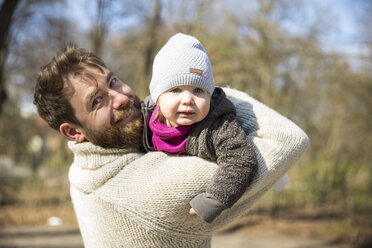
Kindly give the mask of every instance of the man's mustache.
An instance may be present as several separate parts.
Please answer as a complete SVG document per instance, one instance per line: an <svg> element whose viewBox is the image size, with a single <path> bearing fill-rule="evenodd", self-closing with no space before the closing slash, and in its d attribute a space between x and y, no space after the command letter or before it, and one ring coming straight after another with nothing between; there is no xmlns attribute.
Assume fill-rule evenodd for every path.
<svg viewBox="0 0 372 248"><path fill-rule="evenodd" d="M113 116L111 120L111 125L115 125L118 122L124 119L129 116L133 108L134 103L134 99L132 99L130 98L127 104L122 108L117 110L115 114Z"/></svg>
<svg viewBox="0 0 372 248"><path fill-rule="evenodd" d="M118 110L117 111L115 115L114 114L111 120L111 125L114 126L115 124L129 116L131 114L133 107L140 109L140 101L138 97L137 96L130 98L129 97L128 103L120 109Z"/></svg>

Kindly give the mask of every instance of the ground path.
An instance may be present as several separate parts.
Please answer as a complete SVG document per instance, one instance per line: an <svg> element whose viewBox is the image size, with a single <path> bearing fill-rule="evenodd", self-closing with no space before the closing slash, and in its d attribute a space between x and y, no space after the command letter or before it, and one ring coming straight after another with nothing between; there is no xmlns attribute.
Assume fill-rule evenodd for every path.
<svg viewBox="0 0 372 248"><path fill-rule="evenodd" d="M299 237L295 237L278 233L259 230L253 230L241 229L237 231L229 231L221 232L215 235L212 241L212 248L298 248L350 248L350 246L329 243L329 242L314 239ZM18 228L8 228L0 230L0 248L74 248L83 248L82 240L79 231L77 227L34 227Z"/></svg>

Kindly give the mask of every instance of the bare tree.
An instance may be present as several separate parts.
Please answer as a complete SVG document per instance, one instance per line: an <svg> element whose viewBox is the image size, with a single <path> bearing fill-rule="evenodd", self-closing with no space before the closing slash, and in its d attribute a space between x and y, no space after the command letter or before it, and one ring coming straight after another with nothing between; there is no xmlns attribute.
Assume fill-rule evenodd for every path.
<svg viewBox="0 0 372 248"><path fill-rule="evenodd" d="M161 1L159 0L154 0L153 13L151 17L150 17L148 21L146 33L147 33L147 43L144 52L144 59L145 57L144 64L144 75L148 78L151 72L152 64L154 57L156 47L157 43L157 34L160 27L161 17Z"/></svg>
<svg viewBox="0 0 372 248"><path fill-rule="evenodd" d="M90 34L93 52L97 55L100 56L102 55L105 36L107 35L108 29L108 21L106 17L106 11L108 3L107 1L103 0L98 0L97 3L97 10L95 18Z"/></svg>
<svg viewBox="0 0 372 248"><path fill-rule="evenodd" d="M2 106L7 98L5 83L5 79L4 74L5 63L8 53L8 48L9 34L12 18L13 15L20 0L4 0L0 10L0 18L1 16L0 25L0 113L1 115Z"/></svg>
<svg viewBox="0 0 372 248"><path fill-rule="evenodd" d="M128 3L128 8L126 8L126 16L130 16L132 21L135 20L135 24L129 25L123 30L114 34L114 39L110 41L110 46L108 49L112 54L111 59L114 63L111 66L124 81L131 85L131 86L140 97L145 97L149 93L148 89L149 79L151 74L153 59L159 47L159 43L161 38L160 34L163 30L162 15L163 6L161 0L155 0L151 1L145 0L139 0L139 1Z"/></svg>

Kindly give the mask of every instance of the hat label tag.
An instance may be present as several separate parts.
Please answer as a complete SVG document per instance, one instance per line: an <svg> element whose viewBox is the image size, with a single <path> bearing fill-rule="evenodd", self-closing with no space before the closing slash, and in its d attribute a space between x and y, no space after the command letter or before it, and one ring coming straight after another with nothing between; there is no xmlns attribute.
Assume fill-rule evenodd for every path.
<svg viewBox="0 0 372 248"><path fill-rule="evenodd" d="M189 72L192 73L196 73L202 75L203 71L199 69L193 68L189 68Z"/></svg>

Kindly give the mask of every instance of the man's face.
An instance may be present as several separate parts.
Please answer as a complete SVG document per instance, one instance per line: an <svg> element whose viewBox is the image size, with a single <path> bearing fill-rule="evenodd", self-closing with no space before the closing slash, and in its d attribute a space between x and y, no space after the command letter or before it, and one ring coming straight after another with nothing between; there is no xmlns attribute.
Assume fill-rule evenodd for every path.
<svg viewBox="0 0 372 248"><path fill-rule="evenodd" d="M65 95L70 102L81 125L80 130L85 139L96 145L106 148L139 148L141 141L142 127L143 127L141 110L140 109L140 100L135 95L131 88L118 79L113 73L103 67L103 72L93 68L89 68L87 72L95 78L95 80L87 76L70 76L66 81L64 91Z"/></svg>

